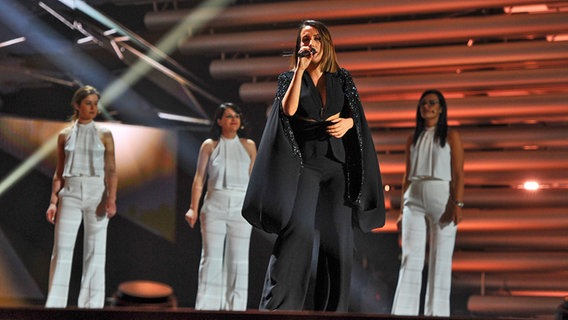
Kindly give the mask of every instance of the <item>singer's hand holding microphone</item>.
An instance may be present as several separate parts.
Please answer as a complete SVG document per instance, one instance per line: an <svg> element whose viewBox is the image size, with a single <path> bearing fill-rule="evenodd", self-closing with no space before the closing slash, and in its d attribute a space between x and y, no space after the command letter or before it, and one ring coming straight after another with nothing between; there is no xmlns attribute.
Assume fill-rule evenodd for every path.
<svg viewBox="0 0 568 320"><path fill-rule="evenodd" d="M309 49L305 49L300 51L298 54L299 57L301 58L306 57L310 57L308 56L316 54L317 51L314 48L310 47Z"/></svg>
<svg viewBox="0 0 568 320"><path fill-rule="evenodd" d="M298 57L297 62L297 66L298 70L304 70L311 64L313 56L316 52L317 51L313 48L309 47L305 47L301 48L297 55Z"/></svg>

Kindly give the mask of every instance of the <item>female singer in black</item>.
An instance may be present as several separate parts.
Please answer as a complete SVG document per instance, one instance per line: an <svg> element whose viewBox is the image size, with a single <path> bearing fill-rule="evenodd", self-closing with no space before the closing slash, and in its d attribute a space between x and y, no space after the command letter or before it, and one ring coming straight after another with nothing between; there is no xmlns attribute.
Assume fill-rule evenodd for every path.
<svg viewBox="0 0 568 320"><path fill-rule="evenodd" d="M312 252L317 252L317 273L313 305L316 310L347 311L348 307L353 249L353 225L367 232L383 225L385 212L381 180L377 157L355 84L348 71L339 67L329 31L323 23L307 19L299 28L291 70L279 76L276 97L259 146L258 156L252 171L242 214L254 226L278 235L269 263L260 305L261 309L301 310L305 308L307 292L311 274Z"/></svg>

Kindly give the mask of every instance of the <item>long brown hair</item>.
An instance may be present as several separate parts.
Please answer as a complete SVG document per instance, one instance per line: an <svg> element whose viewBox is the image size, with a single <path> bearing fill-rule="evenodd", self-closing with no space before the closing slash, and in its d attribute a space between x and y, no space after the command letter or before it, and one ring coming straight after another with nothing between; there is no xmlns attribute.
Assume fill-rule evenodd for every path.
<svg viewBox="0 0 568 320"><path fill-rule="evenodd" d="M322 59L320 65L321 70L325 72L335 72L339 69L339 64L337 60L337 56L335 50L332 39L331 34L325 24L319 21L313 20L304 20L298 28L296 43L295 49L290 62L290 69L294 69L296 65L298 58L298 53L300 49L301 45L301 32L304 28L309 26L315 28L318 32L322 40L323 54Z"/></svg>

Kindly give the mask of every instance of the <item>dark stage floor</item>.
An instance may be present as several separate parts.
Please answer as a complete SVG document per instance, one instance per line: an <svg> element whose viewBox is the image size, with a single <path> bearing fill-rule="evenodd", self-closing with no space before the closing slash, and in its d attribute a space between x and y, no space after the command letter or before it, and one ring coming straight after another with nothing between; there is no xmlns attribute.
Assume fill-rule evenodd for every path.
<svg viewBox="0 0 568 320"><path fill-rule="evenodd" d="M276 311L272 312L253 310L244 312L204 311L197 311L191 308L170 308L126 307L115 307L95 310L89 309L68 308L64 309L48 309L41 307L9 307L0 309L0 320L19 320L23 319L38 320L117 320L176 320L180 319L203 320L223 320L227 319L236 320L324 320L332 319L353 320L384 319L438 319L433 317L398 317L390 315L368 314L311 312L307 311L295 312ZM450 319L473 319L470 317L453 317ZM491 318L481 317L486 320ZM449 318L438 318L447 320Z"/></svg>

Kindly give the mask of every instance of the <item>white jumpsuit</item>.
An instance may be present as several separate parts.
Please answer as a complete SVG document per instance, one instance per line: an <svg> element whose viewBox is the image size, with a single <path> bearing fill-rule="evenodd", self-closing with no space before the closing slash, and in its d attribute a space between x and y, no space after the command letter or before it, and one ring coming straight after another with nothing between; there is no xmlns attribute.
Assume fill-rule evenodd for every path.
<svg viewBox="0 0 568 320"><path fill-rule="evenodd" d="M233 139L228 139L221 137L210 157L207 170L208 174L207 192L201 211L202 254L199 270L198 288L195 309L202 310L246 310L248 293L249 246L252 226L240 215L249 178L250 157L240 140L238 136Z"/></svg>
<svg viewBox="0 0 568 320"><path fill-rule="evenodd" d="M424 310L425 316L450 316L450 298L452 258L457 227L453 222L447 225L440 225L439 219L444 212L449 196L449 183L451 179L451 150L448 143L442 148L438 142L434 140L435 127L425 130L415 145L411 146L410 155L410 171L408 176L411 182L403 197L402 232L402 256L397 287L393 303L392 313L398 315L418 315L422 280L422 271L424 266L427 238L427 232L430 232L429 243L428 276Z"/></svg>
<svg viewBox="0 0 568 320"><path fill-rule="evenodd" d="M104 153L105 149L94 123L82 124L75 122L65 143L65 164L63 176L65 180L64 186L58 193L59 203L55 226L54 245L51 259L48 295L45 306L52 308L63 308L67 306L68 295L74 247L80 225L83 220L84 226L83 255L83 265L80 291L78 301L78 308L103 308L105 299L105 279L106 245L108 218L104 215L96 215L96 209L100 202L105 189L104 178Z"/></svg>

